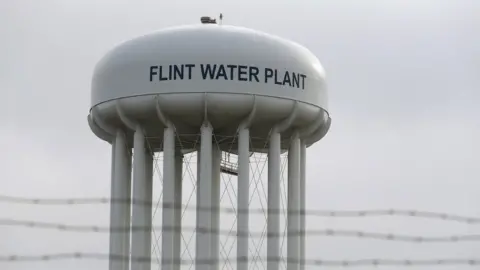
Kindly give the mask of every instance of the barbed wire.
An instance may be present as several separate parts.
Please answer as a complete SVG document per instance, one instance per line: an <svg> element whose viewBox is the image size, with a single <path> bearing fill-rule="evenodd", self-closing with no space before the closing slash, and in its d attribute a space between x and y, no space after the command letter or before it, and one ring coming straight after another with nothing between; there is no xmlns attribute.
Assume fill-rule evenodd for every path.
<svg viewBox="0 0 480 270"><path fill-rule="evenodd" d="M281 213L285 212L295 213L303 215L323 217L363 217L386 216L395 216L410 217L434 219L438 219L446 221L453 221L470 224L480 224L480 218L434 212L414 210L391 209L367 210L316 210L294 211L268 209L268 211L275 213L277 212ZM219 209L211 208L205 209L194 206L188 206L183 204L179 206L164 204L160 202L129 199L111 199L106 197L90 198L47 199L14 197L10 196L0 195L0 202L7 203L45 205L70 205L93 204L125 203L149 205L153 203L155 205L159 203L164 208L180 208L185 210L198 211L210 211L217 210L224 213L236 214L238 212L242 212L242 210L228 207L220 207ZM247 211L252 214L264 214L265 209L254 208Z"/></svg>
<svg viewBox="0 0 480 270"><path fill-rule="evenodd" d="M209 228L200 228L184 226L185 227L168 227L156 226L148 227L144 226L122 227L97 226L77 225L71 225L55 223L40 222L9 219L0 219L0 226L21 226L30 228L47 229L51 229L63 231L83 232L104 233L111 232L115 233L129 231L142 231L154 229L166 231L187 232L195 232L205 234L213 234L234 236L243 237L248 234L251 237L261 237L265 232L240 232L232 230L213 230ZM295 236L301 235L314 236L345 237L352 237L378 240L395 241L418 243L440 243L467 242L480 241L480 235L458 235L434 237L417 236L379 233L350 230L342 230L325 229L321 230L302 230L291 233ZM268 235L265 237L279 237L279 235Z"/></svg>
<svg viewBox="0 0 480 270"><path fill-rule="evenodd" d="M335 260L312 259L300 260L288 260L294 263L299 263L308 266L321 266L344 267L369 266L473 266L480 265L480 259L472 258L471 259L455 258L450 259L414 259L410 260L380 259ZM72 253L58 253L38 255L4 255L0 256L0 262L8 263L15 262L32 262L74 259L120 260L125 261L129 260L136 263L147 263L157 265L163 264L156 260L152 260L151 257L132 257L117 255L113 255L98 253L89 253L76 252ZM205 265L211 265L224 262L226 260L202 260L164 260L163 263L168 264L185 265L197 263ZM260 260L268 262L277 262L285 260L287 258L260 258ZM248 257L240 257L238 261L249 261ZM231 260L237 260L236 257Z"/></svg>

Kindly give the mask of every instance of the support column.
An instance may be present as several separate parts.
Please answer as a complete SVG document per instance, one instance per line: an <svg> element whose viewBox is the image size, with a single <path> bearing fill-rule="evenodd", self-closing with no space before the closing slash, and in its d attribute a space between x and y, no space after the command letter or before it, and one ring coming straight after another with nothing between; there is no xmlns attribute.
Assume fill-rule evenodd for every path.
<svg viewBox="0 0 480 270"><path fill-rule="evenodd" d="M287 220L288 224L287 231L287 270L299 270L299 249L300 239L299 235L300 223L300 217L299 213L300 207L300 141L298 133L295 133L291 140L288 155L288 211Z"/></svg>
<svg viewBox="0 0 480 270"><path fill-rule="evenodd" d="M198 206L201 210L197 209L197 216L196 220L197 224L196 237L196 270L210 270L211 256L211 221L211 211L212 203L211 205L212 175L212 143L213 127L207 122L201 126L201 141L199 182L197 187Z"/></svg>
<svg viewBox="0 0 480 270"><path fill-rule="evenodd" d="M173 207L175 200L175 182L176 178L175 173L176 173L175 166L175 132L173 128L169 127L164 129L163 153L164 157L163 164L163 198L162 221L162 270L172 270L174 267L173 257L174 247L174 230L180 229L175 226L175 217L174 215L175 211Z"/></svg>
<svg viewBox="0 0 480 270"><path fill-rule="evenodd" d="M109 270L121 269L123 270L124 258L121 260L112 259L113 256L123 256L124 252L123 247L124 243L120 241L122 237L122 233L116 232L112 230L112 228L122 226L123 224L121 217L121 208L118 202L119 197L122 199L120 194L122 194L122 187L116 178L115 163L117 163L116 146L118 139L118 133L112 141L111 166L111 179L110 202L110 221L109 244L109 252L110 256L109 265Z"/></svg>
<svg viewBox="0 0 480 270"><path fill-rule="evenodd" d="M272 132L269 145L268 162L268 203L267 226L267 270L279 270L280 254L280 244L279 240L280 234L280 159L281 149L280 140L280 133L276 132Z"/></svg>
<svg viewBox="0 0 480 270"><path fill-rule="evenodd" d="M145 156L145 167L146 185L144 201L149 202L143 207L146 227L144 231L145 247L145 254L148 254L149 260L152 253L151 251L152 247L152 219L153 215L152 211L153 195L153 153L150 149L146 149ZM145 263L145 270L151 270L151 263Z"/></svg>
<svg viewBox="0 0 480 270"><path fill-rule="evenodd" d="M123 236L124 248L124 253L128 257L130 257L131 247L130 239L131 237L131 202L132 192L131 194L132 186L132 157L131 148L125 145L127 153L127 165L128 166L124 167L127 180L127 187L125 197L126 198L125 202L124 223L124 227L127 229ZM123 270L129 270L130 261L128 258L125 262Z"/></svg>
<svg viewBox="0 0 480 270"><path fill-rule="evenodd" d="M306 212L305 214L306 208L306 144L305 140L301 140L300 145L300 216L301 214L300 221L300 231L302 232L300 238L300 270L305 270L306 248L306 238L305 234L306 228Z"/></svg>
<svg viewBox="0 0 480 270"><path fill-rule="evenodd" d="M239 130L238 153L238 202L237 234L237 270L248 270L248 245L249 237L248 239L249 225L249 179L250 165L249 154L249 128L244 128Z"/></svg>
<svg viewBox="0 0 480 270"><path fill-rule="evenodd" d="M123 132L119 131L118 130L112 143L111 191L110 214L110 228L122 228L122 230L110 231L110 236L109 249L110 255L117 256L121 256L122 260L112 259L109 262L109 270L115 270L120 269L127 270L129 262L129 242L125 241L130 238L130 228L129 224L130 210L129 202L130 198L130 175L131 161L127 149L125 136Z"/></svg>
<svg viewBox="0 0 480 270"><path fill-rule="evenodd" d="M131 270L150 270L151 264L149 260L151 257L151 224L152 216L151 212L152 208L151 200L152 196L152 156L147 153L145 146L145 136L140 126L138 126L134 135L134 153L133 176L133 199L135 202L132 206L132 249L131 253L132 259L131 266ZM141 263L134 261L136 259L142 259ZM148 259L148 262L143 261Z"/></svg>
<svg viewBox="0 0 480 270"><path fill-rule="evenodd" d="M220 248L219 250L220 242L219 234L220 224L220 195L221 173L220 169L221 163L221 155L222 151L218 147L218 145L214 145L212 155L212 197L211 195L212 202L212 211L211 220L212 224L211 226L212 230L211 239L211 250L212 254L211 257L214 263L209 269L218 270L219 266Z"/></svg>
<svg viewBox="0 0 480 270"><path fill-rule="evenodd" d="M201 195L198 189L198 188L200 184L200 180L201 162L201 149L198 149L197 152L197 173L196 177L197 176L196 180L197 190L196 189L197 193L196 195L197 213L200 209L199 210L200 201L200 195Z"/></svg>
<svg viewBox="0 0 480 270"><path fill-rule="evenodd" d="M181 242L182 230L181 232L182 224L182 217L183 211L182 206L182 202L183 170L183 154L178 151L175 154L175 207L174 212L175 220L174 227L179 229L174 232L173 247L173 255L174 261L179 263L174 264L174 270L180 270L181 266L180 262L181 256Z"/></svg>

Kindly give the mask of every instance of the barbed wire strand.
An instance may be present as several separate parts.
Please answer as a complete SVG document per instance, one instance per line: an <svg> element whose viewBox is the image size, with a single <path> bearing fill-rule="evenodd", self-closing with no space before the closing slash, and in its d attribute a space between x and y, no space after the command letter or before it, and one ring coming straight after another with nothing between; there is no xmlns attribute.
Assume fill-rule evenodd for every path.
<svg viewBox="0 0 480 270"><path fill-rule="evenodd" d="M363 217L386 216L397 216L423 218L436 219L447 221L453 221L471 224L480 224L480 218L434 212L414 210L390 209L381 209L377 210L316 210L294 211L290 211L290 213L295 213L304 214L308 216L329 217ZM118 199L110 199L105 197L97 198L80 198L58 199L51 199L25 198L0 195L0 202L7 203L25 204L46 205L70 205L93 204L125 203L140 204L147 204L158 203L154 201L149 201ZM166 204L165 207L181 207L182 209L196 211L211 211L213 208L205 209L194 206L187 206L183 204L179 206L170 205ZM224 213L236 214L237 212L242 210L226 207L220 207L220 211ZM249 213L254 214L264 214L264 209L257 208L255 209L249 209ZM277 212L286 211L281 209Z"/></svg>
<svg viewBox="0 0 480 270"><path fill-rule="evenodd" d="M311 259L301 260L290 260L295 263L300 263L311 266L353 267L358 266L473 266L480 265L480 259L474 258L469 259L457 258L445 259L415 259L409 260L381 259L336 260ZM148 257L130 257L118 255L113 255L98 253L89 253L75 252L73 253L57 253L38 255L4 255L0 256L0 262L8 263L15 262L32 262L74 259L120 260L124 261L129 260L136 263L146 263L159 265L159 262ZM168 260L164 260L165 264L178 264L183 265L188 264L199 263L205 265L211 265L223 262L226 260L182 260L178 261ZM261 258L262 261L274 261L276 262L284 260L286 258ZM249 258L239 258L240 261L249 261Z"/></svg>
<svg viewBox="0 0 480 270"><path fill-rule="evenodd" d="M396 241L418 243L442 243L467 242L480 241L480 235L458 235L434 237L417 236L394 234L389 234L349 230L342 230L325 229L321 230L304 230L293 232L293 235L321 236L340 237L349 237L370 239L392 241ZM136 231L146 230L148 227L135 226L131 227L85 226L87 225L69 225L65 224L18 220L10 219L0 219L0 226L19 226L31 228L46 229L50 229L62 231L105 233L109 232ZM230 235L239 237L243 237L248 233L231 230L215 230L204 228L189 227L186 226L182 227L165 227L163 231L195 232L201 233L224 235ZM250 237L262 238L263 232L254 232L248 231ZM162 226L152 226L158 230L162 230ZM279 235L267 236L268 237L279 237Z"/></svg>

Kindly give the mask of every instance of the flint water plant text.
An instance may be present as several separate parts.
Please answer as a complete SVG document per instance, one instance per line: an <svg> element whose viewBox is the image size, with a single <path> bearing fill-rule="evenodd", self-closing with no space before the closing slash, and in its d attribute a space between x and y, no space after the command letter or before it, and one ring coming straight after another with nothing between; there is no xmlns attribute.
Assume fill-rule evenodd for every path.
<svg viewBox="0 0 480 270"><path fill-rule="evenodd" d="M304 74L283 70L268 68L261 68L254 66L227 64L229 65L219 64L202 64L198 65L194 64L174 64L168 65L150 66L149 75L150 82L160 81L189 80L198 78L198 72L201 80L232 80L249 82L268 83L292 87L292 88L305 89L305 79L308 77Z"/></svg>

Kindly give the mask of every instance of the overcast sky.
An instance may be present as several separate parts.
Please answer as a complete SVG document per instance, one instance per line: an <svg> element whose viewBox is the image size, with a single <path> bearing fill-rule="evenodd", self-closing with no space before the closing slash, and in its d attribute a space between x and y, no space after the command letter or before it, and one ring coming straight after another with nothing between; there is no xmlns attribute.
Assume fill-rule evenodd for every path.
<svg viewBox="0 0 480 270"><path fill-rule="evenodd" d="M90 85L94 64L113 46L129 38L173 25L198 23L201 15L215 16L223 11L225 24L244 26L275 34L301 43L319 57L327 73L329 89L329 110L333 120L331 129L327 136L308 150L307 207L311 209L351 210L395 208L442 212L480 217L480 2L475 0L347 1L184 1L56 0L0 0L0 90L2 94L0 120L2 124L0 135L0 195L55 198L76 197L108 197L110 185L110 146L93 135L86 121L90 104ZM394 259L479 258L480 243L414 244L345 238L309 237L307 258L340 259L388 258ZM0 254L37 255L62 252L108 252L108 234L63 232L22 228L0 227ZM351 229L377 232L431 236L480 233L480 226L441 221L394 217L343 219L308 217L308 229ZM108 225L108 205L55 207L15 205L0 203L0 218L30 219L73 224ZM106 269L107 261L62 261L39 263L1 263L0 268L5 270L42 269ZM441 268L461 270L475 268L455 266ZM436 267L418 267L417 269L440 269ZM404 269L392 267L378 269Z"/></svg>

